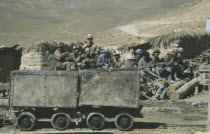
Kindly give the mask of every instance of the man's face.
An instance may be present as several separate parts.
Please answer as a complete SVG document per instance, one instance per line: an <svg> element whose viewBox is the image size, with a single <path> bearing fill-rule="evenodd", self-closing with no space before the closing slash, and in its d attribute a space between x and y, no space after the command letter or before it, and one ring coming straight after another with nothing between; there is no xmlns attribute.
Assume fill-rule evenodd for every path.
<svg viewBox="0 0 210 134"><path fill-rule="evenodd" d="M148 56L143 56L144 59L148 59L150 57Z"/></svg>
<svg viewBox="0 0 210 134"><path fill-rule="evenodd" d="M85 51L86 56L87 55L90 55L90 51Z"/></svg>
<svg viewBox="0 0 210 134"><path fill-rule="evenodd" d="M90 44L91 42L92 44L93 40L92 38L88 38L87 40Z"/></svg>
<svg viewBox="0 0 210 134"><path fill-rule="evenodd" d="M138 54L136 55L140 58L144 57L140 54Z"/></svg>
<svg viewBox="0 0 210 134"><path fill-rule="evenodd" d="M183 57L184 55L183 51L182 53L178 53L179 57Z"/></svg>
<svg viewBox="0 0 210 134"><path fill-rule="evenodd" d="M130 63L133 68L135 64L135 61L134 60L130 60L129 63Z"/></svg>
<svg viewBox="0 0 210 134"><path fill-rule="evenodd" d="M117 61L120 57L119 55L115 55L114 57Z"/></svg>
<svg viewBox="0 0 210 134"><path fill-rule="evenodd" d="M174 56L170 54L169 55L168 53L168 57L171 58Z"/></svg>
<svg viewBox="0 0 210 134"><path fill-rule="evenodd" d="M62 50L61 47L58 47L57 50L61 51Z"/></svg>
<svg viewBox="0 0 210 134"><path fill-rule="evenodd" d="M108 53L105 52L103 53L105 57L108 56Z"/></svg>
<svg viewBox="0 0 210 134"><path fill-rule="evenodd" d="M160 54L158 53L154 53L155 58L156 57L159 57Z"/></svg>
<svg viewBox="0 0 210 134"><path fill-rule="evenodd" d="M79 54L79 49L74 49L74 54Z"/></svg>

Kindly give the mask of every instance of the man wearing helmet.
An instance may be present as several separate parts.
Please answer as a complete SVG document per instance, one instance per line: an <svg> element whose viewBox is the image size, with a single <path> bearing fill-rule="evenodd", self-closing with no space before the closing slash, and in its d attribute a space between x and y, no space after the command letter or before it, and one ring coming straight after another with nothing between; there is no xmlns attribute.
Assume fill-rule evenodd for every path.
<svg viewBox="0 0 210 134"><path fill-rule="evenodd" d="M136 59L137 66L138 66L138 62L139 62L142 57L143 59L143 51L141 49L137 49L134 54L134 55Z"/></svg>
<svg viewBox="0 0 210 134"><path fill-rule="evenodd" d="M85 53L81 56L82 62L82 69L89 69L97 67L96 66L96 62L95 58L91 55L90 50L90 48L86 48L85 51Z"/></svg>
<svg viewBox="0 0 210 134"><path fill-rule="evenodd" d="M153 53L152 57L151 57L154 64L154 70L153 70L156 74L160 76L160 74L163 70L163 63L164 65L163 61L159 58L160 53L161 53L159 49L155 49L153 52Z"/></svg>
<svg viewBox="0 0 210 134"><path fill-rule="evenodd" d="M129 57L127 61L123 64L121 68L126 69L134 69L136 66L136 58L132 56L130 57Z"/></svg>
<svg viewBox="0 0 210 134"><path fill-rule="evenodd" d="M170 83L174 83L175 81L175 76L177 65L178 65L177 61L176 52L175 54L173 49L169 49L167 53L167 55L163 56L162 59L164 63L164 65L163 65L165 70L163 74L167 79Z"/></svg>
<svg viewBox="0 0 210 134"><path fill-rule="evenodd" d="M121 67L123 63L121 58L120 55L121 55L120 51L116 50L113 52L113 57L111 61L111 67L116 68L120 68Z"/></svg>
<svg viewBox="0 0 210 134"><path fill-rule="evenodd" d="M107 48L103 49L103 52L99 57L97 61L97 66L102 69L108 69L110 67L111 61L109 53L109 49L105 49Z"/></svg>
<svg viewBox="0 0 210 134"><path fill-rule="evenodd" d="M71 69L76 69L80 67L81 67L81 57L79 53L80 49L79 51L79 46L75 45L74 47L73 45L73 52L68 55L68 60L71 64Z"/></svg>
<svg viewBox="0 0 210 134"><path fill-rule="evenodd" d="M64 52L63 54L62 50L63 52L63 47L64 43L63 42L59 42L56 44L56 48L57 48L54 54L54 56L55 62L54 67L59 70L63 70L67 69L65 70L70 70L70 63L66 61L66 59L69 53L68 52Z"/></svg>
<svg viewBox="0 0 210 134"><path fill-rule="evenodd" d="M184 76L182 75L184 71L188 68L188 62L184 57L184 49L181 47L179 47L178 50L177 61L178 65L177 72L177 76L178 78L182 78Z"/></svg>
<svg viewBox="0 0 210 134"><path fill-rule="evenodd" d="M98 48L96 44L95 46L95 43L93 41L93 35L92 34L88 34L87 37L87 41L89 42L83 45L83 50L87 49L85 48L90 48L90 52L96 54L97 54Z"/></svg>
<svg viewBox="0 0 210 134"><path fill-rule="evenodd" d="M153 67L154 69L154 63L150 57L150 54L148 52L144 52L143 54L143 58L141 58L138 65L138 69L140 70L147 69L152 70Z"/></svg>

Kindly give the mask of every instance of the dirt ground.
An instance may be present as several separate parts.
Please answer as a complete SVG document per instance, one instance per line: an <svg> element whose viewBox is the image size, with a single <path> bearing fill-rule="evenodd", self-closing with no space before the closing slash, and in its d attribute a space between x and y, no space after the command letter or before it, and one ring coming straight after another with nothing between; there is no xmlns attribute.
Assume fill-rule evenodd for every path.
<svg viewBox="0 0 210 134"><path fill-rule="evenodd" d="M124 132L120 131L116 129L113 123L107 123L106 128L101 131L93 131L89 129L86 125L80 125L64 131L58 131L52 128L50 122L39 122L39 123L34 131L26 132L22 132L16 128L15 124L7 124L0 128L0 134L34 134L38 133L39 134L46 133L50 134L59 133L71 133L80 134L84 133L88 134L92 133L109 134L122 134L120 133L127 134L164 134L193 134L197 132L206 132L206 127L207 121L208 91L204 91L198 95L193 96L187 99L176 101L178 102L166 101L142 101L142 105L144 106L142 110L143 118L136 119L135 122L136 122L132 131Z"/></svg>

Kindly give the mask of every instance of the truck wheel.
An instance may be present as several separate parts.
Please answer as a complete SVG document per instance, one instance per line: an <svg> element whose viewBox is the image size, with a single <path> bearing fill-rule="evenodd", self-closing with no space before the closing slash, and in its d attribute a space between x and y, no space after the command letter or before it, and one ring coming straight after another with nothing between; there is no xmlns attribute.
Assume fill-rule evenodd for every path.
<svg viewBox="0 0 210 134"><path fill-rule="evenodd" d="M70 120L70 116L68 114L62 113L56 113L58 114L54 114L51 119L51 123L53 127L54 128L58 130L64 130L68 128L71 121Z"/></svg>
<svg viewBox="0 0 210 134"><path fill-rule="evenodd" d="M29 112L24 112L20 114L17 118L17 127L22 131L28 131L33 129L35 125L37 120L34 114L33 114Z"/></svg>
<svg viewBox="0 0 210 134"><path fill-rule="evenodd" d="M87 118L87 124L90 129L95 130L99 130L103 129L103 128L105 124L105 118L103 114L99 113L90 113Z"/></svg>
<svg viewBox="0 0 210 134"><path fill-rule="evenodd" d="M122 113L120 114L115 117L115 124L118 129L122 131L126 131L131 129L133 125L134 121L133 116L129 115L131 114L126 113Z"/></svg>

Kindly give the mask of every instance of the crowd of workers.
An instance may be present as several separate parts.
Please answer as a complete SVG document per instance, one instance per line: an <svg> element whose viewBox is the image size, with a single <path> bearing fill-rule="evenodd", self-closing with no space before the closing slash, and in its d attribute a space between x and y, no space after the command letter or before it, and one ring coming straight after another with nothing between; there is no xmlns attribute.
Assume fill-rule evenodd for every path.
<svg viewBox="0 0 210 134"><path fill-rule="evenodd" d="M54 55L55 57L55 62L54 67L58 70L71 70L80 68L81 69L90 69L94 68L99 69L118 68L131 69L145 70L146 69L151 71L161 77L165 78L172 83L179 79L183 78L182 74L188 67L188 63L184 56L184 49L180 47L178 48L168 50L167 54L160 58L159 56L161 52L157 49L154 50L152 56L150 56L150 53L142 51L141 49L137 49L133 54L133 56L129 57L127 61L123 61L121 57L121 53L118 49L111 53L107 48L102 49L95 45L93 41L93 36L90 34L88 34L87 39L88 43L83 45L82 47L78 46L77 45L73 46L73 52L71 53L67 52L63 52L62 48L63 42L56 43L56 50Z"/></svg>

